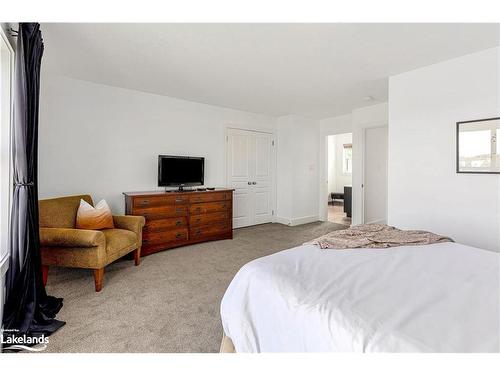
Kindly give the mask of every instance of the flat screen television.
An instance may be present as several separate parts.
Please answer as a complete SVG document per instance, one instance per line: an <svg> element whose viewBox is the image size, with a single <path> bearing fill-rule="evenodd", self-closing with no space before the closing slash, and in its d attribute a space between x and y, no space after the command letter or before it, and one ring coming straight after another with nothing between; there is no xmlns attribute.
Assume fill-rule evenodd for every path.
<svg viewBox="0 0 500 375"><path fill-rule="evenodd" d="M158 186L165 186L179 187L179 191L185 186L200 186L204 184L204 157L198 157L172 156L166 155L159 155L158 160Z"/></svg>

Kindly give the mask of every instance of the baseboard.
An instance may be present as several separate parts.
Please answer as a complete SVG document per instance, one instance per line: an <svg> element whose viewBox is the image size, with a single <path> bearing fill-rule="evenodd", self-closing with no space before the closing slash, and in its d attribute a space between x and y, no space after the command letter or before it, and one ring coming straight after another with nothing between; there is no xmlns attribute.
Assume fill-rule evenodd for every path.
<svg viewBox="0 0 500 375"><path fill-rule="evenodd" d="M366 224L387 224L387 219L379 219L375 220L365 223Z"/></svg>
<svg viewBox="0 0 500 375"><path fill-rule="evenodd" d="M291 220L291 226L301 225L314 222L319 221L319 219L318 215L312 215L314 216L309 216L305 217L295 218Z"/></svg>
<svg viewBox="0 0 500 375"><path fill-rule="evenodd" d="M285 218L277 216L276 215L275 222L277 223L285 225L291 225L291 223L290 219Z"/></svg>
<svg viewBox="0 0 500 375"><path fill-rule="evenodd" d="M314 215L312 216L311 216L296 218L291 219L287 218L280 217L276 216L276 222L284 225L293 226L301 225L314 222L319 221L319 217L318 215Z"/></svg>

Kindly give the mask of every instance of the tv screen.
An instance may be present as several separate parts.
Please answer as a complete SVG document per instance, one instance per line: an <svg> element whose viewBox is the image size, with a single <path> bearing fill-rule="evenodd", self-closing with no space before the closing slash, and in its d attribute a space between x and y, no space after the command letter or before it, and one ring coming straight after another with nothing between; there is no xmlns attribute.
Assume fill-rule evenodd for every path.
<svg viewBox="0 0 500 375"><path fill-rule="evenodd" d="M204 157L191 157L175 156L159 155L158 164L158 186L199 186L204 184Z"/></svg>

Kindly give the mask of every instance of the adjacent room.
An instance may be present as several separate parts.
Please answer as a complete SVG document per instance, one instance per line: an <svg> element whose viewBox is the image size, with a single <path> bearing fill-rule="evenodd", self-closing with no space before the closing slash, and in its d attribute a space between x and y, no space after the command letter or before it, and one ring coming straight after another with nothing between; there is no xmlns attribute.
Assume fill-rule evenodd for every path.
<svg viewBox="0 0 500 375"><path fill-rule="evenodd" d="M341 224L350 225L352 213L352 133L333 135L328 136L328 189L329 193L328 200L328 221Z"/></svg>
<svg viewBox="0 0 500 375"><path fill-rule="evenodd" d="M500 24L454 23L28 23L1 23L1 135L0 245L2 341L4 352L90 353L423 352L500 352L500 142Z"/></svg>

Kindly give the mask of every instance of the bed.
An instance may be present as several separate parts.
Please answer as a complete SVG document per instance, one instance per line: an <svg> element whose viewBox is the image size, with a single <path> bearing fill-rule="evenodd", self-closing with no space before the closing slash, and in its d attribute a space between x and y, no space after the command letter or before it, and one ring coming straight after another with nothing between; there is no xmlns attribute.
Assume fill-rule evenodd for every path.
<svg viewBox="0 0 500 375"><path fill-rule="evenodd" d="M221 351L252 352L500 352L500 254L450 242L418 246L403 246L386 249L321 249L312 245L304 245L254 260L241 268L230 284L221 302L221 314L224 336Z"/></svg>

